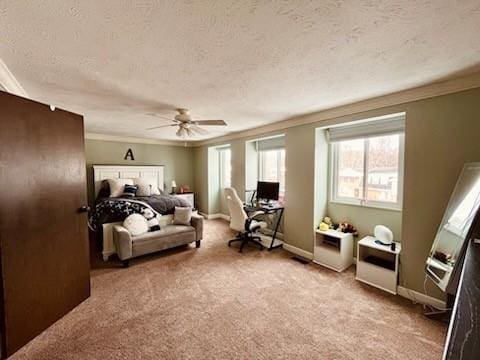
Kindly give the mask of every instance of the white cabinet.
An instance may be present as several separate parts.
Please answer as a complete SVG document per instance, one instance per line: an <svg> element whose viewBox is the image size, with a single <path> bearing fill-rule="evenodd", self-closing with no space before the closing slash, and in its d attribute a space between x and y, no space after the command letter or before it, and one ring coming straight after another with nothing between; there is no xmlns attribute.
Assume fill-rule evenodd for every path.
<svg viewBox="0 0 480 360"><path fill-rule="evenodd" d="M401 250L401 244L395 241L395 250L392 250L390 245L387 246L375 243L375 238L371 236L367 236L358 242L357 247L356 279L363 282L381 289L393 294L397 294L397 284L399 268L399 257Z"/></svg>
<svg viewBox="0 0 480 360"><path fill-rule="evenodd" d="M183 198L184 199L190 204L192 208L195 208L194 203L194 193L181 193L177 194L171 194L177 197Z"/></svg>
<svg viewBox="0 0 480 360"><path fill-rule="evenodd" d="M313 262L334 270L340 272L352 265L353 261L353 235L349 233L345 233L334 230L321 231L316 229L315 234L314 257Z"/></svg>

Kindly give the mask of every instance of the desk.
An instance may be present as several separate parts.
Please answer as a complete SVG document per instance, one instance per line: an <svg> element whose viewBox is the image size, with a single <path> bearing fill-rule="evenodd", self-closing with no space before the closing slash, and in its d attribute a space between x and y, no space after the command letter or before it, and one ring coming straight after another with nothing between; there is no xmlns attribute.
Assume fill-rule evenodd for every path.
<svg viewBox="0 0 480 360"><path fill-rule="evenodd" d="M283 244L283 242L276 238L278 230L283 214L284 210L284 206L279 204L268 205L264 204L265 205L259 204L260 205L249 204L245 204L244 209L247 214L257 211L263 211L267 215L271 215L273 214L276 218L272 235L270 243L267 247L269 251L275 248L281 247Z"/></svg>

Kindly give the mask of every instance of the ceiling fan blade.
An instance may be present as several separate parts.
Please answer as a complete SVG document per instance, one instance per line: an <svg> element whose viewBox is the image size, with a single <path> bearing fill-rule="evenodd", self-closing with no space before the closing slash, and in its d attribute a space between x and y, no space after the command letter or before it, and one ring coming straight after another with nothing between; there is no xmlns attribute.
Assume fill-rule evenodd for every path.
<svg viewBox="0 0 480 360"><path fill-rule="evenodd" d="M170 121L178 122L179 121L173 118L168 118L164 116L160 115L156 113L149 113L145 114L147 115L159 118Z"/></svg>
<svg viewBox="0 0 480 360"><path fill-rule="evenodd" d="M193 132L199 135L206 135L210 133L206 130L199 127L198 125L194 124L189 128L193 131Z"/></svg>
<svg viewBox="0 0 480 360"><path fill-rule="evenodd" d="M173 126L177 126L177 124L168 124L170 125L165 125L157 126L145 129L146 130L152 130L160 128L170 127Z"/></svg>
<svg viewBox="0 0 480 360"><path fill-rule="evenodd" d="M193 124L205 126L206 124L207 126L210 125L225 126L227 125L225 121L223 120L195 120L197 121L192 121Z"/></svg>

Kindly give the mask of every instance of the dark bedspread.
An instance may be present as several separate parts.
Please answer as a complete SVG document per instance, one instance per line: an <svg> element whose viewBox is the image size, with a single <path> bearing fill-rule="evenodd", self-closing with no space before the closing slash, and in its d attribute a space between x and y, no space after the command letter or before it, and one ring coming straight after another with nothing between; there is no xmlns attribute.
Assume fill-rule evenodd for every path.
<svg viewBox="0 0 480 360"><path fill-rule="evenodd" d="M190 207L189 203L184 199L180 197L169 195L155 195L147 197L135 197L134 199L139 201L143 201L149 205L156 211L162 215L173 214L176 206L179 207Z"/></svg>
<svg viewBox="0 0 480 360"><path fill-rule="evenodd" d="M110 198L97 199L97 201L94 209L89 216L89 225L92 230L97 230L103 223L118 222L122 221L129 215L135 213L141 213L144 208L151 208L159 214L164 215L173 214L176 206L179 207L191 207L185 199L170 195L154 195L147 197L121 198Z"/></svg>

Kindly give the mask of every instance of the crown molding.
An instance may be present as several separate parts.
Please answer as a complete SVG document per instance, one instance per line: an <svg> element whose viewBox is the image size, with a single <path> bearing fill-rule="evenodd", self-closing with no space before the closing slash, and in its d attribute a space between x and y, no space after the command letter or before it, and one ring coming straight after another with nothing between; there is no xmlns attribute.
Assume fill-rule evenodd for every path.
<svg viewBox="0 0 480 360"><path fill-rule="evenodd" d="M0 58L0 87L4 89L7 92L23 97L28 98L28 94L19 83L15 77L10 71L5 63Z"/></svg>
<svg viewBox="0 0 480 360"><path fill-rule="evenodd" d="M363 112L406 103L468 90L480 87L480 73L477 73L467 76L439 82L377 97L324 110L308 114L297 116L292 118L258 127L233 133L219 137L205 140L192 142L191 146L195 147L214 144L222 142L227 142L235 139L256 136L274 132L297 126L319 122Z"/></svg>
<svg viewBox="0 0 480 360"><path fill-rule="evenodd" d="M170 140L161 140L145 138L129 137L113 135L95 133L91 133L85 132L85 139L92 140L96 140L116 142L129 143L147 144L160 145L176 146L185 147L191 147L191 142L180 141Z"/></svg>

